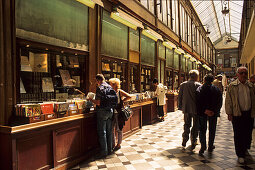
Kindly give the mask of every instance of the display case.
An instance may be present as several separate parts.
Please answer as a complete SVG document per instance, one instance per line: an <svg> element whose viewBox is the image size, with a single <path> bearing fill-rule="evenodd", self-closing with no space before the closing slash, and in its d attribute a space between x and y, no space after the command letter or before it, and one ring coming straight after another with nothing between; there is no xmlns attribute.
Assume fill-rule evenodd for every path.
<svg viewBox="0 0 255 170"><path fill-rule="evenodd" d="M130 93L137 93L139 90L139 75L138 77L139 71L139 65L137 64L131 64L130 67Z"/></svg>
<svg viewBox="0 0 255 170"><path fill-rule="evenodd" d="M173 90L173 70L167 69L166 70L166 83L167 87L169 90Z"/></svg>
<svg viewBox="0 0 255 170"><path fill-rule="evenodd" d="M116 78L120 79L121 83L121 88L126 91L127 91L126 76L127 76L126 72L126 68L127 64L122 61L115 59L102 58L102 73L107 81L111 78Z"/></svg>
<svg viewBox="0 0 255 170"><path fill-rule="evenodd" d="M142 65L141 72L141 92L149 91L153 90L152 83L152 82L154 78L154 69L153 67L143 66Z"/></svg>

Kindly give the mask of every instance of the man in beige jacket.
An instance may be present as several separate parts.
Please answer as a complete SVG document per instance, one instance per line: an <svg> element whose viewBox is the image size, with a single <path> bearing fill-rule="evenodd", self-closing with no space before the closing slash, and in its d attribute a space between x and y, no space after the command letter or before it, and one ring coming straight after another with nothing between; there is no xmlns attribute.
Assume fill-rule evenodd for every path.
<svg viewBox="0 0 255 170"><path fill-rule="evenodd" d="M238 156L238 162L242 164L245 162L244 158L248 153L247 149L249 149L251 140L251 136L253 124L253 119L255 116L255 94L254 85L247 81L248 77L248 71L246 67L239 67L237 70L237 75L238 79L237 79L231 83L228 88L226 97L225 106L226 113L228 116L228 120L232 122L234 134L234 139L236 155Z"/></svg>

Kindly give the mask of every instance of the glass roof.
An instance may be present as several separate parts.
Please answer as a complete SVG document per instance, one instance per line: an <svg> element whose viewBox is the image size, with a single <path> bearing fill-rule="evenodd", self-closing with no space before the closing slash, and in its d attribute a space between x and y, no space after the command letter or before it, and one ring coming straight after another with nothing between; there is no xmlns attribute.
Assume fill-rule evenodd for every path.
<svg viewBox="0 0 255 170"><path fill-rule="evenodd" d="M209 37L213 43L217 43L222 38L227 35L233 39L238 42L239 41L241 25L242 14L243 4L243 0L191 0L192 3L206 30L208 29L210 33ZM228 14L223 14L222 11L225 7L230 10Z"/></svg>

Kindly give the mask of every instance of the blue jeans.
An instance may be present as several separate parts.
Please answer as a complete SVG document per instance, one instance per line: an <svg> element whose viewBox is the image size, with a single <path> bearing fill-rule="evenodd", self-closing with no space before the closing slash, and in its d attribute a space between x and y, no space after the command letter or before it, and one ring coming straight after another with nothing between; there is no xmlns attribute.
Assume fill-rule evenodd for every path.
<svg viewBox="0 0 255 170"><path fill-rule="evenodd" d="M101 108L97 110L97 128L99 140L100 145L101 149L101 154L105 156L109 154L107 153L110 153L112 149L112 122L113 112L112 108L111 110Z"/></svg>

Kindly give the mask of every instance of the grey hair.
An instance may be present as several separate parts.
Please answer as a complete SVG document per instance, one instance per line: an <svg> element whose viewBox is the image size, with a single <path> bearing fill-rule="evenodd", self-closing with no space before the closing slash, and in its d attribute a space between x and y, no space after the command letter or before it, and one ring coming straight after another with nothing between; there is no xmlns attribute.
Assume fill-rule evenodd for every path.
<svg viewBox="0 0 255 170"><path fill-rule="evenodd" d="M190 70L189 73L190 78L193 79L198 76L199 76L199 71L197 70Z"/></svg>
<svg viewBox="0 0 255 170"><path fill-rule="evenodd" d="M236 71L236 73L239 73L240 68L241 69L245 69L248 73L248 71L247 67L243 66L239 67L238 67Z"/></svg>

